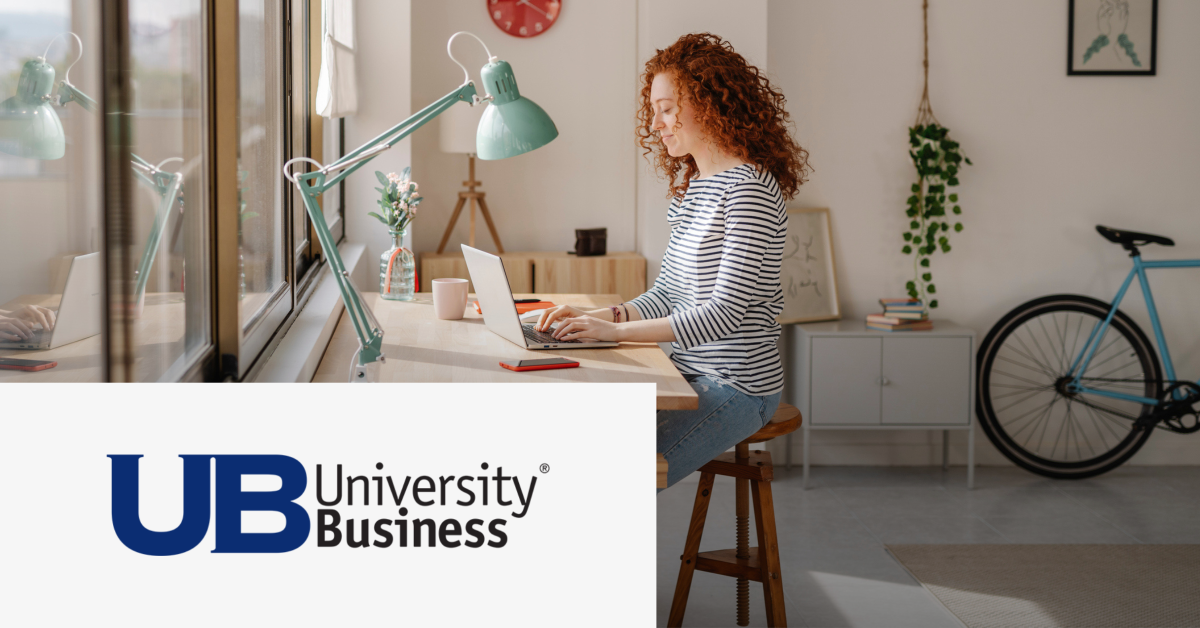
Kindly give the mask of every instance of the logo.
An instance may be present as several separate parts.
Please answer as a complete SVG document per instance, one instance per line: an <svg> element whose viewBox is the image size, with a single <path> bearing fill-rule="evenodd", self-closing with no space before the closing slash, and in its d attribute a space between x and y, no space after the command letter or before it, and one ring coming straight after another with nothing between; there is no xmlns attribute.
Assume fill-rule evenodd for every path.
<svg viewBox="0 0 1200 628"><path fill-rule="evenodd" d="M389 547L502 548L508 545L507 516L522 520L530 510L538 477L507 475L499 465L491 474L486 461L475 471L459 475L350 475L338 463L332 478L316 464L317 548L384 548ZM174 531L151 531L142 524L139 513L139 455L109 455L112 467L112 523L118 539L132 551L151 556L174 556L195 549L207 535L211 519L215 522L215 553L287 553L307 542L313 524L308 511L296 502L305 492L309 482L305 467L296 459L281 455L179 455L183 462L183 517ZM269 533L242 532L242 512L274 511L286 517L282 531ZM244 475L268 475L280 478L280 489L268 492L241 490ZM490 519L446 516L449 511L490 515ZM537 468L543 474L550 472L548 463ZM215 463L215 487L209 481ZM373 468L381 472L384 463L376 462ZM215 518L209 504L215 501ZM409 518L410 507L417 511Z"/></svg>
<svg viewBox="0 0 1200 628"><path fill-rule="evenodd" d="M306 510L294 501L303 494L307 486L307 474L302 464L293 458L280 455L180 455L184 462L183 485L183 518L174 530L162 532L148 530L142 524L139 514L139 455L108 455L112 460L112 523L119 540L132 551L151 556L171 556L186 552L196 547L207 534L211 518L210 499L215 491L215 546L212 553L284 553L300 547L309 537L311 522ZM272 533L244 533L241 529L242 511L269 511L281 513L287 522L281 531ZM242 492L241 479L243 475L272 475L281 478L281 488L268 492ZM216 461L215 487L210 487L210 463Z"/></svg>

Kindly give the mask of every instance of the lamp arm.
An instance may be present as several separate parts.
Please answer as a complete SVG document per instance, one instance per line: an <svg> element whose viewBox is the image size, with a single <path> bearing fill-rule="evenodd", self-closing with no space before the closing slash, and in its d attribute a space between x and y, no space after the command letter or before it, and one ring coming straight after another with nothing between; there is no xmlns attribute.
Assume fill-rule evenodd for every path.
<svg viewBox="0 0 1200 628"><path fill-rule="evenodd" d="M318 197L387 149L460 101L464 101L473 105L478 101L474 83L468 82L371 140L330 164L323 166L308 158L293 159L283 166L283 175L297 187L340 292L360 345L357 355L357 367L363 367L384 360L382 347L383 331L351 280L317 200ZM289 169L296 161L306 161L319 166L316 171L300 174L292 174ZM340 171L332 177L327 178L328 173Z"/></svg>
<svg viewBox="0 0 1200 628"><path fill-rule="evenodd" d="M344 156L321 169L326 174L340 170L341 172L325 181L321 193L334 186L378 154L386 150L460 101L475 105L477 98L477 92L473 83L468 82Z"/></svg>
<svg viewBox="0 0 1200 628"><path fill-rule="evenodd" d="M161 173L165 176L169 176L168 183L165 187L157 186L161 195L159 207L137 271L134 295L134 302L139 303L144 294L151 268L157 251L160 245L170 211L178 196L183 183L183 173Z"/></svg>
<svg viewBox="0 0 1200 628"><path fill-rule="evenodd" d="M71 84L65 79L59 83L58 95L60 105L64 106L68 103L72 101L78 102L85 110L94 113L98 110L98 103L90 97Z"/></svg>
<svg viewBox="0 0 1200 628"><path fill-rule="evenodd" d="M131 167L135 176L158 193L161 198L135 277L134 303L139 303L143 297L153 263L164 232L170 209L178 198L183 182L183 174L179 172L171 173L163 170L135 154L131 154ZM98 110L98 103L65 79L59 83L58 95L60 105L64 106L72 101L77 103L85 110L94 113Z"/></svg>

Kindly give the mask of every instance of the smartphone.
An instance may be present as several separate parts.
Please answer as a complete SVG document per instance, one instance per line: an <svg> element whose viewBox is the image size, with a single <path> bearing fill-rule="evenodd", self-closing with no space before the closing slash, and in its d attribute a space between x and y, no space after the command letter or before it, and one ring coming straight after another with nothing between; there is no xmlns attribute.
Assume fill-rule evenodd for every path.
<svg viewBox="0 0 1200 628"><path fill-rule="evenodd" d="M514 371L524 371L569 368L579 367L579 362L569 360L562 358L551 358L549 359L523 360L518 361L514 364L503 362L498 363L504 368Z"/></svg>
<svg viewBox="0 0 1200 628"><path fill-rule="evenodd" d="M0 369L18 370L25 371L39 371L48 369L57 366L57 361L42 361L6 358L0 358Z"/></svg>

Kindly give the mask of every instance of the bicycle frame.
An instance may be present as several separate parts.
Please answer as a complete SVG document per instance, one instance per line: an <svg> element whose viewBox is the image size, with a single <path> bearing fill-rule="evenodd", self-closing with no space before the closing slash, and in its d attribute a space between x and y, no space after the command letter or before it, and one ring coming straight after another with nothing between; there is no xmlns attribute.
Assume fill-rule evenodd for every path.
<svg viewBox="0 0 1200 628"><path fill-rule="evenodd" d="M1138 279L1147 308L1156 342L1162 359L1167 381L1175 381L1176 375L1173 364L1158 315L1146 274L1146 269L1163 268L1200 268L1200 260L1181 260L1143 261L1139 253L1133 256L1133 268L1121 286L1104 321L1093 329L1067 374L1074 377L1067 387L1070 392L1094 395L1155 406L1161 402L1157 399L1088 388L1081 384L1082 375L1090 363L1098 346L1135 277Z"/></svg>

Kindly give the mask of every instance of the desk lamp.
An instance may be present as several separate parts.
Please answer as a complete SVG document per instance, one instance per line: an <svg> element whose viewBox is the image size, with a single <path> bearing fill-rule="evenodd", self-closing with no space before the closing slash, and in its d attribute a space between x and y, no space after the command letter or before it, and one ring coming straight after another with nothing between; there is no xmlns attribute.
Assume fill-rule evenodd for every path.
<svg viewBox="0 0 1200 628"><path fill-rule="evenodd" d="M63 80L58 83L57 100L53 97L55 70L45 59L56 38L51 41L44 55L25 62L18 82L17 93L0 104L0 151L20 157L44 160L57 160L65 155L65 134L59 117L52 106L56 101L62 107L73 101L91 113L97 112L97 103L69 82L69 71L82 56L83 45L75 33L67 33L74 37L80 48L80 56L67 68ZM170 208L180 196L184 175L161 170L161 166L170 161L182 161L178 158L168 159L156 166L133 154L130 166L141 181L156 190L161 199L149 237L136 273L133 316L140 315L150 270L161 241Z"/></svg>
<svg viewBox="0 0 1200 628"><path fill-rule="evenodd" d="M511 65L491 55L483 41L471 33L459 32L451 36L447 44L447 54L465 72L462 85L370 141L327 166L307 157L293 159L284 164L283 173L299 190L339 289L359 341L350 382L367 382L377 380L379 363L384 362L382 347L383 330L352 283L316 199L375 157L459 102L485 107L476 132L476 153L482 159L489 160L513 157L543 146L557 137L558 131L551 119L541 107L520 94ZM489 62L481 69L481 77L487 95L480 99L466 69L453 55L451 47L455 38L464 34L473 37L484 47ZM315 165L317 169L308 173L294 174L290 172L291 164L302 161Z"/></svg>

